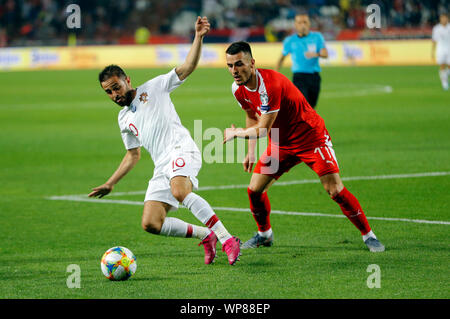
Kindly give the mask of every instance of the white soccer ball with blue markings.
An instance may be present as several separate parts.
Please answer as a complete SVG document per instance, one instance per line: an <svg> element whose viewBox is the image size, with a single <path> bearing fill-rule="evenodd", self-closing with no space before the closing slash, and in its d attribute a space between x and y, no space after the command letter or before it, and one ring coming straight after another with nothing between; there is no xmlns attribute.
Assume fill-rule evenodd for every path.
<svg viewBox="0 0 450 319"><path fill-rule="evenodd" d="M137 267L136 258L134 254L127 248L120 246L109 248L106 252L105 252L101 260L101 270L105 277L113 281L126 280L132 276L135 272Z"/></svg>

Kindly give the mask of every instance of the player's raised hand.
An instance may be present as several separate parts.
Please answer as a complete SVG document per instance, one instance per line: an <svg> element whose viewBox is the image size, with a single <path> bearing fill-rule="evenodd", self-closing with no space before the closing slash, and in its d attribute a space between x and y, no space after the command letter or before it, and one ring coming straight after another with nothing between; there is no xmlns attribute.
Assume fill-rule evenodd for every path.
<svg viewBox="0 0 450 319"><path fill-rule="evenodd" d="M234 139L236 136L235 134L236 128L234 124L233 125L232 123L231 128L226 128L224 131L224 137L223 144L224 144L230 140Z"/></svg>
<svg viewBox="0 0 450 319"><path fill-rule="evenodd" d="M203 37L204 36L209 32L210 28L210 24L206 16L202 17L198 16L195 25L195 29L196 35Z"/></svg>
<svg viewBox="0 0 450 319"><path fill-rule="evenodd" d="M105 183L105 184L99 186L92 189L92 191L89 195L88 193L88 197L96 197L101 198L105 196L111 192L113 188L113 186Z"/></svg>

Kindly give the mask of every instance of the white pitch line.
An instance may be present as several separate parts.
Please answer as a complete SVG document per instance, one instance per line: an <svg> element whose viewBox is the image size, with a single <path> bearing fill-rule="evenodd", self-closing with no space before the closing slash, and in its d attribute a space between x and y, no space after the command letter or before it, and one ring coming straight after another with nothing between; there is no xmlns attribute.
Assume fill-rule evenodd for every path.
<svg viewBox="0 0 450 319"><path fill-rule="evenodd" d="M90 198L86 196L88 195L65 195L63 196L52 196L47 198L47 199L52 200L73 201L78 202L89 202L103 204L117 204L136 205L143 205L143 201L138 201L120 200L102 199Z"/></svg>
<svg viewBox="0 0 450 319"><path fill-rule="evenodd" d="M442 176L446 176L450 175L450 172L445 171L443 172L429 172L409 174L376 175L374 176L365 176L343 177L342 181L373 180L396 179ZM53 196L46 198L52 200L61 200L83 202L88 202L106 204L116 204L135 205L142 206L143 202L139 201L104 199L89 198L84 194L82 195L73 195ZM270 211L274 214L307 216L341 218L347 218L343 215L339 214L329 214L309 212L298 212L275 210ZM371 217L367 217L368 219L392 221L399 221L417 223L450 225L450 222L446 221L439 221L415 219L399 218ZM238 184L234 185L225 185L200 187L199 190L213 190L234 189L247 188L249 184ZM283 186L299 184L320 183L319 179L305 179L303 180L297 180L281 182L277 182L272 186ZM219 207L212 207L216 210L229 211L250 212L249 208ZM117 192L109 195L109 197L113 196L134 195L140 195L145 194L145 191L132 191L130 192Z"/></svg>
<svg viewBox="0 0 450 319"><path fill-rule="evenodd" d="M328 92L324 91L322 96L320 97L327 98L332 98L349 97L364 96L377 94L381 93L382 94L389 94L393 92L393 90L392 86L376 85L373 86L361 89L356 90L358 91L354 91L346 92L347 91L333 92L334 91Z"/></svg>
<svg viewBox="0 0 450 319"><path fill-rule="evenodd" d="M414 178L429 177L442 176L446 176L450 175L450 172L446 171L441 172L428 172L408 174L377 175L371 176L361 176L345 177L341 177L342 181L374 180L397 179ZM231 185L207 186L199 187L198 191L214 190L237 189L246 189L248 186L248 184L233 184ZM284 186L304 184L315 183L320 183L320 179L317 178L313 179L309 179L286 181L279 181L273 184L272 187L279 186ZM117 192L107 195L110 196L139 195L145 194L147 191L132 191L130 192ZM85 196L83 195L73 195L76 196Z"/></svg>
<svg viewBox="0 0 450 319"><path fill-rule="evenodd" d="M290 215L305 216L322 217L343 218L347 218L346 216L339 214L331 214L308 212L295 212L291 211L271 210L271 214ZM399 221L417 223L435 224L450 225L450 222L446 221L423 220L419 219L396 218L380 217L372 217L366 216L368 219L390 221ZM214 210L221 211L249 212L251 211L247 208L219 207L213 207Z"/></svg>
<svg viewBox="0 0 450 319"><path fill-rule="evenodd" d="M100 199L96 199L72 195L73 196L52 196L47 199L54 200L61 200L81 202L88 202L106 204L118 204L133 205L142 206L144 202L138 201L120 200ZM346 218L346 216L339 214L330 214L311 212L299 212L276 210L271 210L271 214L290 215L316 217ZM433 224L450 225L450 222L446 221L425 220L419 219L396 218L378 217L371 217L367 216L367 219L390 221L398 221L416 223L429 224ZM212 207L213 210L218 211L245 212L251 213L250 212L249 208L224 207ZM181 204L180 208L184 208Z"/></svg>

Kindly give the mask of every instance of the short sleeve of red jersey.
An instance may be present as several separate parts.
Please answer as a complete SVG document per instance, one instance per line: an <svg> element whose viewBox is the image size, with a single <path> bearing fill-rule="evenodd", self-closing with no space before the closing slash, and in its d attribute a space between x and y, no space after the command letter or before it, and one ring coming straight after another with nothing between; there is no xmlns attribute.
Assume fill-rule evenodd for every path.
<svg viewBox="0 0 450 319"><path fill-rule="evenodd" d="M260 110L262 114L267 114L279 111L280 107L282 91L278 81L275 79L264 78L260 73L259 78L261 82L259 88L259 92L261 103Z"/></svg>

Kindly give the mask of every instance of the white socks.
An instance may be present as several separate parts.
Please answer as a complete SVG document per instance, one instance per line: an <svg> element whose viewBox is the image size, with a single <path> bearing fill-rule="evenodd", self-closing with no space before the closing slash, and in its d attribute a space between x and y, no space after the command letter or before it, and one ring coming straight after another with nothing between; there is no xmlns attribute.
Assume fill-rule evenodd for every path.
<svg viewBox="0 0 450 319"><path fill-rule="evenodd" d="M362 238L364 242L369 238L371 237L377 239L377 238L373 232L371 231L373 230L370 231L366 234L362 236Z"/></svg>
<svg viewBox="0 0 450 319"><path fill-rule="evenodd" d="M446 69L440 70L439 69L439 74L442 86L445 90L448 90L449 86L448 81L448 75L449 71L447 67Z"/></svg>
<svg viewBox="0 0 450 319"><path fill-rule="evenodd" d="M259 231L258 232L259 235L264 238L269 238L272 234L273 233L271 228L268 230L263 232Z"/></svg>
<svg viewBox="0 0 450 319"><path fill-rule="evenodd" d="M218 239L222 244L227 240L232 237L225 228L221 221L218 218L210 206L203 198L196 194L191 192L185 198L182 204L190 210L196 218L204 224L210 229L214 232Z"/></svg>
<svg viewBox="0 0 450 319"><path fill-rule="evenodd" d="M192 192L186 196L182 204L189 209L197 219L208 227L199 226L187 223L177 218L171 217L166 217L160 231L160 235L163 235L173 237L194 237L202 240L208 236L212 230L222 244L227 240L232 237L218 218L208 203L203 198Z"/></svg>
<svg viewBox="0 0 450 319"><path fill-rule="evenodd" d="M192 237L197 238L202 240L208 236L211 231L207 228L189 224L177 218L170 217L166 217L163 224L161 228L160 235L163 235L173 237Z"/></svg>

